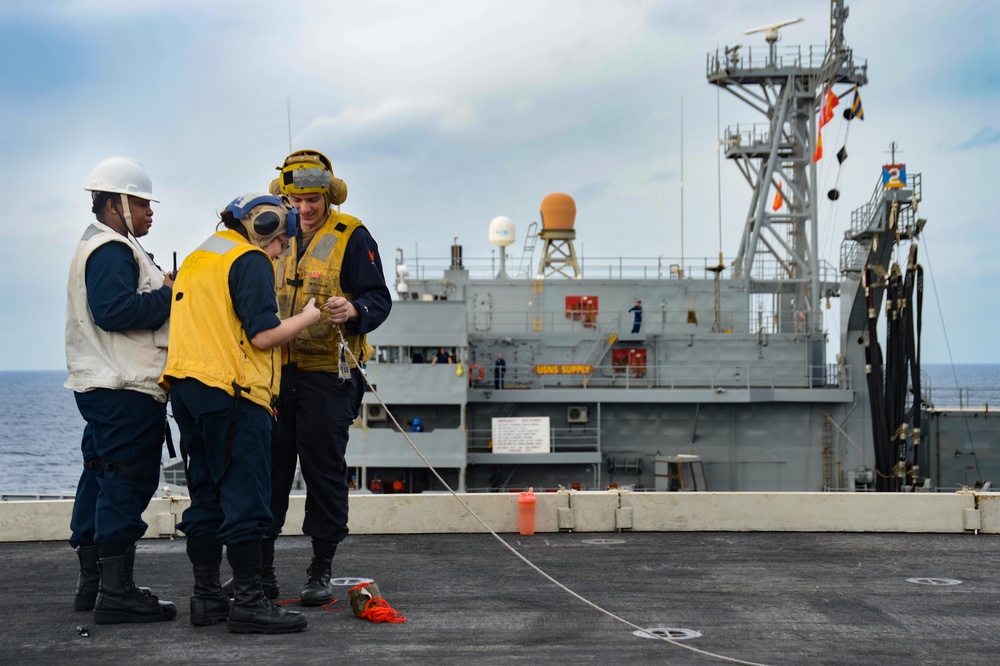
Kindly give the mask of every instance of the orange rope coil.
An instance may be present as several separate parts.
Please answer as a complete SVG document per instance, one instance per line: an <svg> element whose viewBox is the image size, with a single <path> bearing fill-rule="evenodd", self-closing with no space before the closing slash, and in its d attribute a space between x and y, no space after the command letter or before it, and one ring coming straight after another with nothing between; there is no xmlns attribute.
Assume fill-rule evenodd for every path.
<svg viewBox="0 0 1000 666"><path fill-rule="evenodd" d="M379 595L378 587L373 583L362 583L351 588L349 592L349 598L356 616L363 619L367 619L374 623L406 623L406 617L391 607L387 601Z"/></svg>

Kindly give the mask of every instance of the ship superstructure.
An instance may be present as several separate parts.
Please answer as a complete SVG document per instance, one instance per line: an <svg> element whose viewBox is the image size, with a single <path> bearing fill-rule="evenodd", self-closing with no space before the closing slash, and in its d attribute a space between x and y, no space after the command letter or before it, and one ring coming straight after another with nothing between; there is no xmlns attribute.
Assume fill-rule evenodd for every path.
<svg viewBox="0 0 1000 666"><path fill-rule="evenodd" d="M709 81L742 95L751 84L761 85L773 140L738 129L727 132L727 156L737 161L755 188L754 205L762 201L775 173L783 172L794 209L783 216L753 214L737 260L693 265L660 261L655 264L581 265L574 248L573 200L558 192L542 205L542 229L527 236L524 254L540 245L540 261L525 260L532 274L474 276L456 245L444 270L398 256L396 289L400 298L389 321L370 337L379 350L367 373L391 411L402 420L420 418L426 430L409 435L434 466L451 470L458 487L491 491L525 486L597 488L609 483L666 490L676 469L663 464L669 455L699 455L712 489L815 489L839 486L834 470L834 428L822 427L837 407L855 400L851 368L827 365L824 358L825 336L816 310L820 285L812 208L811 125L829 58L777 58L772 44L767 60L730 53L709 57ZM368 468L406 469L423 466L385 416L385 408L370 394L348 457L366 479ZM494 424L526 424L544 418L549 447L513 446L494 441ZM760 247L782 246L791 257L754 263ZM453 352L457 364L430 364L426 362L440 346ZM642 301L642 324L636 328L634 305ZM851 67L851 82L863 82Z"/></svg>

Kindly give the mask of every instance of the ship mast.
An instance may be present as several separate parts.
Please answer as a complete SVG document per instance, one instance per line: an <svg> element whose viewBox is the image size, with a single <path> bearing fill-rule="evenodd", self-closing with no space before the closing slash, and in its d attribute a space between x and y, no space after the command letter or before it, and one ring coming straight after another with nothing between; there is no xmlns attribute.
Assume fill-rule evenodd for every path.
<svg viewBox="0 0 1000 666"><path fill-rule="evenodd" d="M818 255L816 153L817 115L827 93L838 85L861 86L867 84L867 63L856 64L842 33L848 12L842 0L831 0L830 42L826 48L801 46L778 49L779 29L803 20L795 19L748 30L746 34L765 33L766 53L739 45L709 55L707 79L765 116L765 122L727 128L723 141L726 158L733 160L753 190L740 247L732 269L735 277L742 280L749 293L775 294L778 331L822 331L820 261ZM773 210L771 195L780 184L783 202L777 211Z"/></svg>

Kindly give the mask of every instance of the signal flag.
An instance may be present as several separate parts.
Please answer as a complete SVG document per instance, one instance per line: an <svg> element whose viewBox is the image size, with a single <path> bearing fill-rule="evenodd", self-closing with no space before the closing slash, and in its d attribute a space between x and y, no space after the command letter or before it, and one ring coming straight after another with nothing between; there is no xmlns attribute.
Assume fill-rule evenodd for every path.
<svg viewBox="0 0 1000 666"><path fill-rule="evenodd" d="M864 112L857 85L855 87L853 100L850 109L845 111L845 117L848 113L850 114L848 118L850 120L857 118L863 121L864 119Z"/></svg>
<svg viewBox="0 0 1000 666"><path fill-rule="evenodd" d="M828 89L825 103L821 111L819 126L821 128L833 118L833 110L839 103L839 99L832 91L832 89Z"/></svg>
<svg viewBox="0 0 1000 666"><path fill-rule="evenodd" d="M777 187L777 191L775 197L773 201L772 208L774 211L778 211L782 206L784 202L784 198L782 193L781 184L779 183Z"/></svg>
<svg viewBox="0 0 1000 666"><path fill-rule="evenodd" d="M823 152L822 137L821 131L817 131L817 140L816 149L812 159L814 163L818 162L823 156Z"/></svg>

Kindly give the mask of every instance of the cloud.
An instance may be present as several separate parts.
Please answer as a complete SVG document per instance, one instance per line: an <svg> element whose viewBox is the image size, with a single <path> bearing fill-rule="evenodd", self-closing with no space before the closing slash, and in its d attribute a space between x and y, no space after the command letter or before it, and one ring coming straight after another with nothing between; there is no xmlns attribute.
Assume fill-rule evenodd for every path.
<svg viewBox="0 0 1000 666"><path fill-rule="evenodd" d="M1000 130L995 130L991 127L984 127L968 139L957 146L954 150L965 150L977 148L994 144L1000 142Z"/></svg>
<svg viewBox="0 0 1000 666"><path fill-rule="evenodd" d="M603 181L605 182L592 182L586 183L575 189L573 192L574 197L578 204L587 204L602 199L608 192L611 188L611 182Z"/></svg>
<svg viewBox="0 0 1000 666"><path fill-rule="evenodd" d="M264 188L289 149L315 148L328 153L350 190L344 211L364 219L383 249L384 262L396 247L419 248L422 255L446 256L454 233L460 233L467 257L490 257L486 226L498 214L514 218L522 238L547 193L570 192L577 201L578 248L599 248L599 255L635 255L638 236L642 254L672 256L680 252L680 152L684 146L684 253L689 257L736 253L751 206L751 189L731 162L716 159L719 130L767 121L744 104L705 83L705 53L739 42L747 49L767 49L761 36L744 36L744 29L801 15L807 20L783 30L779 49L820 44L828 37L828 1L776 0L765 9L744 0L684 3L665 0L442 0L429 4L392 0L287 0L281 3L179 0L7 0L0 10L0 126L0 179L7 193L9 257L0 266L0 284L21 284L25 275L42 276L31 292L8 286L0 295L6 319L0 330L0 368L59 368L63 362L61 337L66 270L80 232L91 216L83 184L92 166L113 153L133 156L146 163L159 199L153 231L142 243L158 257L185 256L215 229L216 212L240 193ZM977 265L976 284L962 283L970 238L981 256L1000 254L1000 239L987 209L976 203L975 192L989 190L990 151L975 148L996 146L996 28L994 3L959 0L950 5L921 0L904 12L875 0L851 0L847 38L857 57L869 59L871 84L862 91L867 120L849 126L839 116L823 136L828 146L847 145L852 158L840 168L828 159L817 165L822 255L834 264L852 209L869 200L891 141L899 142L911 173L923 171L924 195L920 214L930 220L941 291L995 289L998 274L987 261ZM988 331L1000 326L1000 314L962 312L963 330ZM835 185L843 192L838 205L822 196ZM994 349L985 333L981 350Z"/></svg>
<svg viewBox="0 0 1000 666"><path fill-rule="evenodd" d="M348 89L352 94L374 99L389 91L401 96L442 95L466 97L520 89L591 74L590 65L610 59L643 30L643 7L652 3L644 1L617 3L582 2L568 3L541 0L529 2L439 0L430 17L427 5L416 3L352 3L317 12L302 43L323 67L315 69L315 74L331 84ZM391 45L391 48L372 48L376 45Z"/></svg>
<svg viewBox="0 0 1000 666"><path fill-rule="evenodd" d="M680 174L678 170L666 169L649 174L651 175L645 181L652 184L661 185L665 183L672 183L679 182Z"/></svg>

